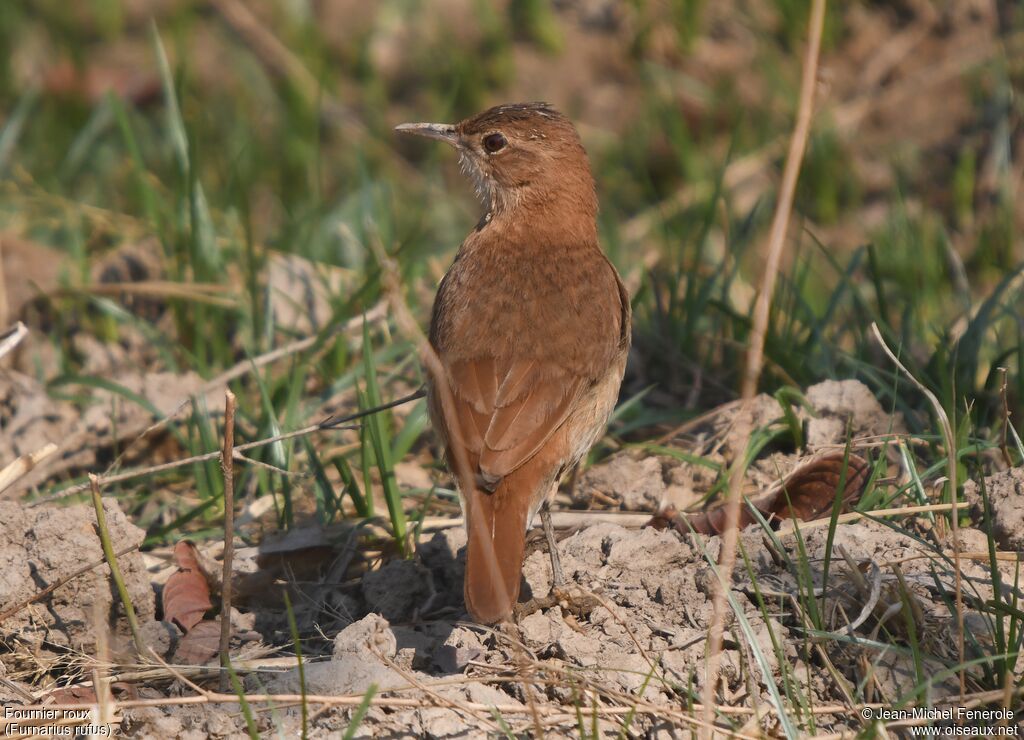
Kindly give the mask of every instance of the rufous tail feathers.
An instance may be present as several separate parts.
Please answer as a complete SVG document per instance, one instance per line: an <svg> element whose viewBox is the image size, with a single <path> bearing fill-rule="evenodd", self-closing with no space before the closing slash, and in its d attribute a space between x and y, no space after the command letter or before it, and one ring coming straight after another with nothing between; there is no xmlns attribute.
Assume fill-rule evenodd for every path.
<svg viewBox="0 0 1024 740"><path fill-rule="evenodd" d="M510 616L520 591L527 522L531 496L516 495L510 488L512 481L506 476L492 493L477 488L465 501L468 537L464 591L465 604L472 618L480 623L491 624L505 620Z"/></svg>

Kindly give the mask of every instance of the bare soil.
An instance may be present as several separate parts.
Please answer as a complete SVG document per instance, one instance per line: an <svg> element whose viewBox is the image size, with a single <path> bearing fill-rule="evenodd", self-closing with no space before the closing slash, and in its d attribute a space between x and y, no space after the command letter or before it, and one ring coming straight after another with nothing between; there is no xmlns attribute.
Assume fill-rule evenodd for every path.
<svg viewBox="0 0 1024 740"><path fill-rule="evenodd" d="M462 600L464 530L452 525L422 536L415 558L371 561L353 551L355 530L300 529L239 552L237 584L243 613L236 614L236 660L293 647L281 600L281 587L290 592L301 633L323 635L306 643L303 674L313 713L311 736L329 736L348 726L352 705L321 712L315 696L360 698L371 687L407 702L370 707L359 737L473 737L496 726L488 707L496 707L513 731L575 734L575 706L587 707L599 696L602 735L618 734L627 708L637 706L632 731L651 737L673 737L688 726L686 707L701 686L720 538L602 523L562 532L559 548L568 584L553 594L550 561L542 538L534 537L524 565L523 595L515 623L489 629L467 622ZM806 639L808 600L796 562L807 562L823 629L870 639L907 640L902 593L909 590L919 642L929 655L951 658L956 648L953 565L930 545L940 535L923 515L897 528L869 521L838 525L825 581L827 528L805 522L798 535L786 525L773 538L754 525L741 534L742 559L734 576L732 597L740 615L728 623L719 700L741 712L777 701L768 687L789 681L818 706L843 706L846 687L866 682L869 697L889 703L915 688L917 667L905 652L887 652L831 641L820 645ZM28 693L48 669L74 673L72 655L94 655L98 628L116 635L114 653L126 655L127 637L104 565L4 623L1 659L9 680ZM1 552L3 603L31 596L38 588L100 556L89 508L24 507L6 502ZM808 450L773 450L756 461L750 477L753 490L785 474L814 451L837 445L851 427L865 440L891 432L897 423L858 382L824 383L807 390ZM599 489L612 509L653 510L674 498L682 480L699 494L710 484L686 472L691 466L669 456L618 455L586 472L576 490ZM235 708L210 705L125 708L122 727L139 736L231 736L245 731L244 718ZM171 624L152 621L168 565L151 557L148 575L138 552L120 559L148 641L162 655L171 656L181 633ZM980 641L991 632L974 606L992 600L985 533L968 527L960 532L966 623ZM729 406L685 431L706 453L729 460L728 441L740 424L772 424L782 413L775 400L763 396L748 414ZM1024 535L1019 506L1020 470L1012 470L987 478L994 530L1005 548L1017 548ZM246 692L294 696L302 691L299 671L268 660L243 672ZM256 714L260 731L299 732L303 716L296 705ZM139 542L142 535L110 501L107 506L116 547ZM935 696L956 696L958 680L925 657ZM858 730L858 719L840 710L815 717L820 730ZM176 696L183 687L163 681L143 682L133 693L139 699ZM1013 563L1003 563L1003 583L1013 583ZM968 645L969 657L992 647L980 642ZM778 729L771 713L759 723L767 731ZM206 567L215 576L220 566L210 558ZM968 497L980 501L971 483Z"/></svg>

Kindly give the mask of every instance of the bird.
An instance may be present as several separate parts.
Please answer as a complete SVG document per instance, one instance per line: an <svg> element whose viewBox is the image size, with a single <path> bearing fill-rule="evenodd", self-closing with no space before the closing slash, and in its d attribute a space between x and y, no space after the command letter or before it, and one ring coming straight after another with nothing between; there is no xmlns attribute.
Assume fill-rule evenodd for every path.
<svg viewBox="0 0 1024 740"><path fill-rule="evenodd" d="M467 532L464 598L468 614L478 623L493 624L510 619L520 592L526 535L539 509L548 540L555 587L564 583L548 509L563 476L574 468L603 435L618 398L631 340L631 299L615 267L598 245L598 198L586 151L572 122L548 103L518 103L496 106L455 124L413 123L397 125L396 131L441 140L454 148L483 205L483 215L461 245L452 264L440 282L433 305L428 341L437 363L426 368L429 412L452 468L460 459L468 471L455 471Z"/></svg>

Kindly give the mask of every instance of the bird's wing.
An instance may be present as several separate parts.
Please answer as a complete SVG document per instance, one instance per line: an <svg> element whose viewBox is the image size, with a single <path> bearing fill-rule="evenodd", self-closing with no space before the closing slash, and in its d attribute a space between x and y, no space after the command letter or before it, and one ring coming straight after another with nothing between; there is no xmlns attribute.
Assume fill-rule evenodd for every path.
<svg viewBox="0 0 1024 740"><path fill-rule="evenodd" d="M533 359L515 360L505 363L489 356L453 362L448 368L459 424L467 449L478 461L479 473L485 482L494 484L531 458L563 423L576 405L589 383L588 379L560 366Z"/></svg>

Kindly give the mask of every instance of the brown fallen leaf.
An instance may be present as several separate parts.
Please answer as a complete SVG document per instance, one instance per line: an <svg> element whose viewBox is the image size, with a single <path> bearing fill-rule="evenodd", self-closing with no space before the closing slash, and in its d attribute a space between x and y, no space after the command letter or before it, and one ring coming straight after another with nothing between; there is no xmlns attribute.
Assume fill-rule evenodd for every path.
<svg viewBox="0 0 1024 740"><path fill-rule="evenodd" d="M95 704L98 700L93 686L73 685L61 688L47 695L46 698L50 703L61 704Z"/></svg>
<svg viewBox="0 0 1024 740"><path fill-rule="evenodd" d="M34 312L28 310L42 295L60 287L61 270L66 268L68 261L66 254L46 244L25 238L13 231L0 231L0 280L6 293L4 305L0 305L0 323L5 327L12 319L23 319L32 329L39 325L34 319L39 312L38 306Z"/></svg>
<svg viewBox="0 0 1024 740"><path fill-rule="evenodd" d="M176 623L185 633L189 632L202 621L204 614L212 608L208 580L200 565L195 547L191 542L181 541L174 548L174 558L179 570L171 575L164 587L162 597L164 620Z"/></svg>
<svg viewBox="0 0 1024 740"><path fill-rule="evenodd" d="M866 460L856 455L837 452L814 458L800 465L762 496L752 502L765 518L776 527L781 520L793 518L809 522L831 512L836 491L842 477L845 457L847 468L842 496L844 508L848 508L860 495L869 475L870 467ZM713 509L690 514L677 512L673 507L666 508L653 517L646 525L659 529L673 528L685 535L691 531L711 535L721 534L725 527L725 506L719 506ZM746 506L740 509L739 525L741 529L755 522L755 516Z"/></svg>
<svg viewBox="0 0 1024 740"><path fill-rule="evenodd" d="M204 620L197 623L181 639L174 654L174 662L187 665L202 665L207 663L218 654L220 637L220 618L213 620Z"/></svg>
<svg viewBox="0 0 1024 740"><path fill-rule="evenodd" d="M46 704L96 704L98 699L93 686L81 685L73 685L57 689L50 693L45 695ZM119 698L126 698L130 700L135 700L139 698L137 689L133 684L118 681L110 684L111 692Z"/></svg>
<svg viewBox="0 0 1024 740"><path fill-rule="evenodd" d="M144 106L159 100L161 92L160 78L154 71L115 63L94 63L79 67L69 60L60 60L47 70L43 79L43 86L47 93L55 96L80 98L92 104L99 103L109 92L137 106Z"/></svg>
<svg viewBox="0 0 1024 740"><path fill-rule="evenodd" d="M200 561L198 552L193 544L184 540L175 546L174 558L179 570L170 576L163 590L164 620L174 622L186 633L178 642L173 661L183 664L202 665L207 663L218 654L220 648L221 626L220 617L215 619L203 619L204 614L212 608L208 576ZM259 635L249 632L244 632L240 635L243 640L257 640ZM237 636L232 625L233 636Z"/></svg>

